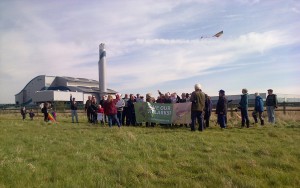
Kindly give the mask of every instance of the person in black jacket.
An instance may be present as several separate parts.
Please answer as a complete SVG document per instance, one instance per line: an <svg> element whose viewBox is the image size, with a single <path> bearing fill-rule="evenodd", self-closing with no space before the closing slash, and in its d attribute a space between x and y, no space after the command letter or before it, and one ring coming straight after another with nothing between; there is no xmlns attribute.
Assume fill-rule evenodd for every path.
<svg viewBox="0 0 300 188"><path fill-rule="evenodd" d="M90 107L92 103L91 97L92 98L91 96L88 96L88 99L85 104L85 110L87 114L88 122L91 123L92 121L92 115L90 109L91 111Z"/></svg>
<svg viewBox="0 0 300 188"><path fill-rule="evenodd" d="M44 116L44 121L47 122L49 121L48 114L49 103L47 102L45 102L42 109L42 112Z"/></svg>
<svg viewBox="0 0 300 188"><path fill-rule="evenodd" d="M225 96L225 92L224 90L220 90L219 93L219 97L216 108L216 114L218 115L217 119L218 123L222 129L225 128L226 128L226 122L227 106L227 100Z"/></svg>
<svg viewBox="0 0 300 188"><path fill-rule="evenodd" d="M90 111L91 115L90 113L91 119L91 123L96 124L97 122L97 114L98 106L96 98L93 96L91 102Z"/></svg>
<svg viewBox="0 0 300 188"><path fill-rule="evenodd" d="M268 122L271 123L275 123L275 108L277 108L278 100L277 102L277 97L274 93L273 95L273 90L271 89L268 90L268 95L266 99L266 105L268 117Z"/></svg>
<svg viewBox="0 0 300 188"><path fill-rule="evenodd" d="M205 112L204 114L205 128L209 127L209 123L212 110L212 102L210 98L206 93L205 95L205 107L204 112Z"/></svg>
<svg viewBox="0 0 300 188"><path fill-rule="evenodd" d="M134 103L136 102L134 98L134 95L132 94L130 94L130 98L127 102L128 109L127 113L128 113L127 115L128 119L126 119L126 124L127 126L132 125L134 125L135 127L136 123L136 118L135 114Z"/></svg>
<svg viewBox="0 0 300 188"><path fill-rule="evenodd" d="M72 98L72 94L70 94L70 98L71 108L72 122L73 124L74 122L74 115L76 119L76 123L80 123L78 121L77 106L77 101L76 103L75 98Z"/></svg>

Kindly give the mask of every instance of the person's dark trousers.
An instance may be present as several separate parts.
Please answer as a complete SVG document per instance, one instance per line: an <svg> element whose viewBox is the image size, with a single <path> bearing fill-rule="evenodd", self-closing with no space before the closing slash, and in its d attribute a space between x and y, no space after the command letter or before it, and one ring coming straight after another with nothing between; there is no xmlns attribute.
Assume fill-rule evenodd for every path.
<svg viewBox="0 0 300 188"><path fill-rule="evenodd" d="M97 122L97 113L95 112L93 113L92 114L92 120L95 125Z"/></svg>
<svg viewBox="0 0 300 188"><path fill-rule="evenodd" d="M205 122L205 128L209 127L210 116L206 115L205 116L204 118Z"/></svg>
<svg viewBox="0 0 300 188"><path fill-rule="evenodd" d="M136 126L136 118L135 113L132 113L131 118L131 119L130 123L131 121L131 125Z"/></svg>
<svg viewBox="0 0 300 188"><path fill-rule="evenodd" d="M258 123L257 112L255 110L252 114L252 115L254 119L255 123Z"/></svg>
<svg viewBox="0 0 300 188"><path fill-rule="evenodd" d="M48 117L48 113L44 113L44 121L47 122L49 121Z"/></svg>
<svg viewBox="0 0 300 188"><path fill-rule="evenodd" d="M247 127L248 129L250 124L248 114L248 109L246 109L242 108L241 111L242 125L242 127L244 127L246 122Z"/></svg>
<svg viewBox="0 0 300 188"><path fill-rule="evenodd" d="M129 110L127 110L126 115L126 125L129 126L131 122L132 117L131 113L132 114Z"/></svg>
<svg viewBox="0 0 300 188"><path fill-rule="evenodd" d="M125 120L126 118L126 122L128 118L127 115L128 117L127 111L128 113L128 108L126 107L123 108L122 118L121 123L122 121L122 125L125 125Z"/></svg>
<svg viewBox="0 0 300 188"><path fill-rule="evenodd" d="M127 126L131 125L135 126L136 124L136 120L135 113L131 111L128 111L128 114L126 118L126 124ZM128 120L127 118L128 116Z"/></svg>
<svg viewBox="0 0 300 188"><path fill-rule="evenodd" d="M117 117L121 125L125 125L122 123L122 119L123 111L117 111Z"/></svg>
<svg viewBox="0 0 300 188"><path fill-rule="evenodd" d="M93 122L92 121L92 118L91 120L92 116L91 112L88 108L86 112L87 112L87 118L89 123Z"/></svg>
<svg viewBox="0 0 300 188"><path fill-rule="evenodd" d="M192 111L191 114L192 123L191 124L191 131L195 131L195 129L196 119L197 119L199 126L198 130L201 131L205 130L204 129L203 124L202 111Z"/></svg>
<svg viewBox="0 0 300 188"><path fill-rule="evenodd" d="M253 112L253 115L252 113L255 123L258 123L258 120L257 113L259 114L259 117L261 125L265 125L264 124L263 112L257 112Z"/></svg>
<svg viewBox="0 0 300 188"><path fill-rule="evenodd" d="M222 114L218 114L217 119L218 122L221 128L226 128L226 115Z"/></svg>
<svg viewBox="0 0 300 188"><path fill-rule="evenodd" d="M155 123L151 122L146 122L146 127L151 127L149 126L154 127L155 125Z"/></svg>

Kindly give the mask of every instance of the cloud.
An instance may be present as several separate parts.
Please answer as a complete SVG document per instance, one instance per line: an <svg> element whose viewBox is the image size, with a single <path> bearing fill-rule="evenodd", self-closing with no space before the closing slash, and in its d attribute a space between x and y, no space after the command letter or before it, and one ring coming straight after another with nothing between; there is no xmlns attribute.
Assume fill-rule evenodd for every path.
<svg viewBox="0 0 300 188"><path fill-rule="evenodd" d="M237 67L244 65L240 63L235 63L239 61L239 60L252 55L259 55L278 47L281 47L296 42L280 31L267 31L269 32L259 33L252 32L238 37L234 39L201 40L178 40L174 39L170 40L164 39L151 39L143 40L139 39L131 42L126 42L122 47L138 46L142 49L135 62L128 61L117 65L109 65L109 80L113 83L119 83L120 77L124 78L128 75L135 75L128 81L134 83L129 85L125 84L118 87L121 89L139 89L145 87L150 87L158 83L162 83L177 80L185 79L206 74L213 74L214 67L230 65Z"/></svg>

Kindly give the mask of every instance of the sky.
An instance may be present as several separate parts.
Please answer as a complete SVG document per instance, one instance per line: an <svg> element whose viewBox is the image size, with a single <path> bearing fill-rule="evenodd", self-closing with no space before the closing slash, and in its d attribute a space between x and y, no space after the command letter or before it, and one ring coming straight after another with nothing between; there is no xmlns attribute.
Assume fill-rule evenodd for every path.
<svg viewBox="0 0 300 188"><path fill-rule="evenodd" d="M216 96L221 88L228 94L240 94L243 88L247 88L249 93L266 93L266 90L272 88L274 93L289 94L300 94L300 88L300 21L300 0L232 0L228 1L212 0L105 0L27 0L23 1L9 0L0 0L0 103L15 103L15 94L20 92L31 79L39 75L77 77L98 80L99 43L105 43L107 58L107 87L123 94L130 93L144 95L148 92L157 97L157 91L174 93L193 92L195 83L200 83L204 92L212 96ZM223 29L224 34L218 38L212 36Z"/></svg>

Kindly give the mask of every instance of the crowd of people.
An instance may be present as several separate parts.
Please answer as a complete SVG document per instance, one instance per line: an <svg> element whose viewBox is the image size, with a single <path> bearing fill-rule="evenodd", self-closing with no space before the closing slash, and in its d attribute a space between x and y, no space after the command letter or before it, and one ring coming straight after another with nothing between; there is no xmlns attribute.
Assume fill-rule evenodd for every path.
<svg viewBox="0 0 300 188"><path fill-rule="evenodd" d="M95 96L89 96L87 101L85 103L85 110L88 122L94 124L103 124L108 123L109 127L116 125L120 127L124 125L142 125L136 122L134 104L139 102L160 103L182 103L191 102L191 121L190 125L191 131L196 131L196 121L198 124L198 130L202 131L209 126L210 119L212 112L213 105L210 97L203 92L200 84L195 84L193 93L182 93L180 97L177 93L170 93L168 92L164 94L158 90L158 96L156 100L149 92L145 98L139 94L135 95L131 94L125 94L123 98L118 92L115 96L109 95L102 96L102 97L98 104ZM227 125L227 111L228 101L225 94L225 91L221 89L219 92L219 97L216 106L217 122L223 130ZM248 112L248 90L243 88L241 97L237 111L240 110L241 114L241 127L245 127L249 128L250 122ZM266 109L268 116L268 123L275 123L275 114L274 112L277 107L277 98L272 89L269 89L267 98L266 99ZM252 114L255 123L258 123L258 118L262 126L265 124L264 119L264 101L259 95L259 93L255 93L255 101L254 110ZM78 104L75 98L70 95L70 103L72 123L79 123L77 114ZM42 110L44 116L44 120L48 121L48 115L49 103L44 103ZM21 113L23 120L26 118L26 107L21 107ZM146 126L153 126L156 124L152 122L146 122ZM30 116L33 120L34 115L31 109Z"/></svg>
<svg viewBox="0 0 300 188"><path fill-rule="evenodd" d="M95 96L90 96L85 104L85 110L87 114L88 122L95 124L99 122L103 125L106 121L110 127L115 124L119 127L123 125L140 125L136 122L134 104L139 102L160 103L180 103L191 102L191 123L190 125L191 131L196 131L196 121L199 125L198 130L202 131L209 126L210 119L212 111L212 102L210 97L202 91L200 84L196 84L194 88L196 90L190 94L188 93L182 93L180 97L177 93L170 93L168 92L164 94L158 90L158 96L156 100L149 92L145 98L139 94L135 95L131 94L125 94L123 99L120 94L116 94L114 98L113 95L103 96L98 105ZM219 98L216 106L217 122L221 128L226 128L227 120L227 110L228 102L224 90L219 90ZM241 127L245 127L249 128L250 124L248 113L248 89L242 89L242 93L238 108L241 112ZM259 95L259 93L255 93L255 106L252 114L255 123L258 123L258 118L262 127L265 123L263 114L264 110L264 101ZM268 117L268 122L275 123L275 115L274 111L277 106L277 99L272 89L269 88L266 102ZM154 126L154 122L146 122L146 126Z"/></svg>

